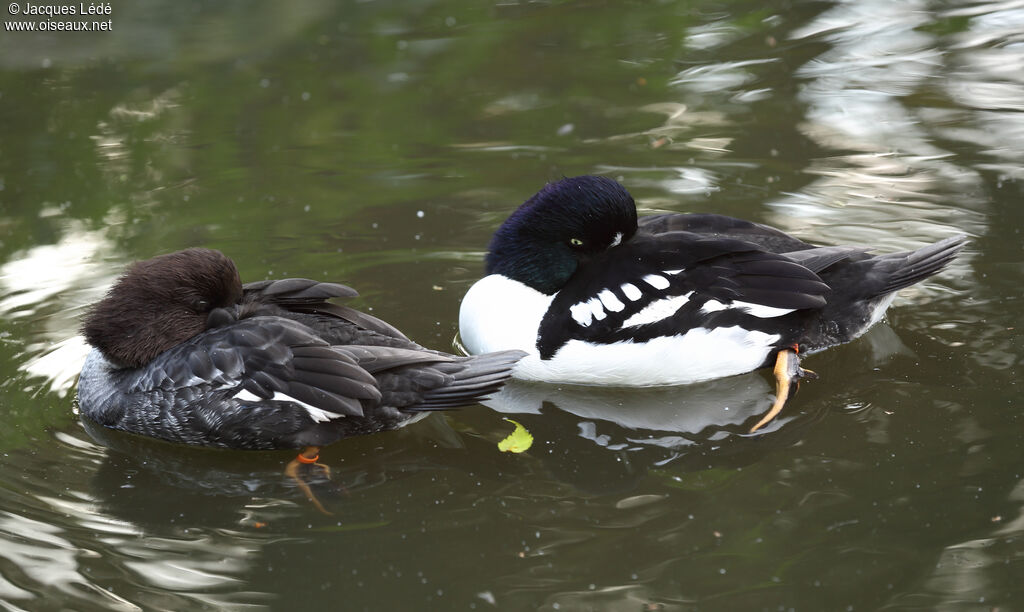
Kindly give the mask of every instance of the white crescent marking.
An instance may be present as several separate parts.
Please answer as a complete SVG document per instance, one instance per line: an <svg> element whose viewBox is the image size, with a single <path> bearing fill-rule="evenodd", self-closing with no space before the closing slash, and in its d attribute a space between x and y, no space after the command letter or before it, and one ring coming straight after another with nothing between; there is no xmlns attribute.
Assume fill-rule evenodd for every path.
<svg viewBox="0 0 1024 612"><path fill-rule="evenodd" d="M334 419L346 417L344 415L324 410L313 406L280 392L275 392L271 398L267 399L261 398L244 388L234 395L235 399L248 402L279 401L288 401L299 405L305 409L310 417L316 422L327 422Z"/></svg>
<svg viewBox="0 0 1024 612"><path fill-rule="evenodd" d="M671 316L681 307L687 303L693 292L691 291L683 295L657 300L649 304L640 311L633 315L623 323L623 328L641 325L658 321Z"/></svg>
<svg viewBox="0 0 1024 612"><path fill-rule="evenodd" d="M626 307L610 290L606 289L598 293L598 297L606 310L614 312L620 312Z"/></svg>
<svg viewBox="0 0 1024 612"><path fill-rule="evenodd" d="M656 289L662 290L668 288L670 285L669 281L663 276L653 274L645 275L642 280Z"/></svg>
<svg viewBox="0 0 1024 612"><path fill-rule="evenodd" d="M638 301L642 296L642 292L634 285L630 283L623 283L620 287L626 298L632 301Z"/></svg>

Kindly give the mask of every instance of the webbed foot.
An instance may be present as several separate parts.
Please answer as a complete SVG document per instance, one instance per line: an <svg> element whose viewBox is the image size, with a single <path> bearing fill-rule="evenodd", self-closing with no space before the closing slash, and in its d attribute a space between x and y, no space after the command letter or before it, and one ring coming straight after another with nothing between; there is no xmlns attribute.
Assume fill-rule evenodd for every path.
<svg viewBox="0 0 1024 612"><path fill-rule="evenodd" d="M819 376L813 371L801 368L797 348L792 348L783 349L778 352L773 372L776 379L776 398L772 406L762 419L750 429L750 433L754 433L773 419L781 412L789 395L797 389L801 378L815 379Z"/></svg>
<svg viewBox="0 0 1024 612"><path fill-rule="evenodd" d="M330 479L330 470L329 466L318 462L320 447L311 446L303 449L296 458L290 461L285 468L285 474L295 480L299 488L311 503L321 512L326 515L333 515L333 513L328 511L321 503L303 477L300 472L302 465L309 465L321 469L326 477Z"/></svg>

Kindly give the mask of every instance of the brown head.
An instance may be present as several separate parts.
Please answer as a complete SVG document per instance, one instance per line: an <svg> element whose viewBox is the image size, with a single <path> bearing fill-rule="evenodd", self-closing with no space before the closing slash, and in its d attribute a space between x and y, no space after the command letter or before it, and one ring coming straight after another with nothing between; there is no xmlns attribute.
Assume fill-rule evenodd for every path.
<svg viewBox="0 0 1024 612"><path fill-rule="evenodd" d="M217 250L193 248L134 263L119 279L102 300L93 306L84 319L82 332L90 344L100 350L108 360L119 366L141 367L166 350L183 342L205 330L208 315L213 309L227 307L238 303L242 296L242 286L237 269L231 260Z"/></svg>

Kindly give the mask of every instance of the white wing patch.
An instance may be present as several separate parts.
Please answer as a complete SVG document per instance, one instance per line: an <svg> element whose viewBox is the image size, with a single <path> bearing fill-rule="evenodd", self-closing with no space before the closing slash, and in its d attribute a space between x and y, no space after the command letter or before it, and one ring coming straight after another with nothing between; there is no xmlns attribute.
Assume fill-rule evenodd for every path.
<svg viewBox="0 0 1024 612"><path fill-rule="evenodd" d="M581 326L586 327L590 325L594 319L599 321L604 319L608 316L605 310L606 305L602 302L602 298L599 296L590 299L584 302L579 302L570 308L570 314ZM624 305L616 299L616 301L620 307L618 310L624 309Z"/></svg>
<svg viewBox="0 0 1024 612"><path fill-rule="evenodd" d="M653 274L645 275L642 280L656 289L662 290L668 288L670 285L669 281L663 276Z"/></svg>
<svg viewBox="0 0 1024 612"><path fill-rule="evenodd" d="M645 308L633 315L623 323L623 328L641 325L658 321L671 316L680 308L688 302L691 295L693 295L693 290L683 295L670 297L655 301L645 307Z"/></svg>
<svg viewBox="0 0 1024 612"><path fill-rule="evenodd" d="M614 312L620 312L626 307L610 290L606 289L598 293L598 298L606 310Z"/></svg>
<svg viewBox="0 0 1024 612"><path fill-rule="evenodd" d="M241 401L252 402L260 402L264 400L247 390L243 388L238 392L234 396L234 398Z"/></svg>
<svg viewBox="0 0 1024 612"><path fill-rule="evenodd" d="M711 299L709 300L701 307L700 312L705 314L722 310L729 308L729 306L719 301Z"/></svg>
<svg viewBox="0 0 1024 612"><path fill-rule="evenodd" d="M577 323L584 327L589 326L592 322L593 316L588 302L580 302L570 307L570 314Z"/></svg>
<svg viewBox="0 0 1024 612"><path fill-rule="evenodd" d="M235 394L234 398L243 401L253 402L272 401L288 401L299 405L305 409L314 422L327 422L334 419L340 418L344 418L344 415L324 410L313 406L280 392L275 392L273 396L267 400L259 397L244 388Z"/></svg>
<svg viewBox="0 0 1024 612"><path fill-rule="evenodd" d="M323 410L291 398L287 396L283 396L291 401L298 403L305 409L314 422L327 422L339 418L343 418L344 415ZM279 394L275 394L276 397Z"/></svg>
<svg viewBox="0 0 1024 612"><path fill-rule="evenodd" d="M642 296L642 292L634 285L630 283L625 283L620 286L621 290L627 299L631 301L635 301L639 300Z"/></svg>
<svg viewBox="0 0 1024 612"><path fill-rule="evenodd" d="M772 307L751 303L733 300L732 306L745 310L750 314L759 318L772 318L782 316L791 313L795 309L789 309Z"/></svg>
<svg viewBox="0 0 1024 612"><path fill-rule="evenodd" d="M771 307L742 301L734 300L727 304L714 300L708 300L701 308L701 313L708 313L731 308L742 310L753 316L760 318L772 318L787 315L795 310L789 309Z"/></svg>

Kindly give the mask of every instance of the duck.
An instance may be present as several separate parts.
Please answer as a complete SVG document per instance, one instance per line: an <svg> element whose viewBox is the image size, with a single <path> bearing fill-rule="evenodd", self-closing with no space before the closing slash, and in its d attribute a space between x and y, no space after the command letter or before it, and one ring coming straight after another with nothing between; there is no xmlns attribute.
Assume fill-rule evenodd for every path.
<svg viewBox="0 0 1024 612"><path fill-rule="evenodd" d="M683 385L773 367L777 396L766 416L750 429L754 432L776 416L800 380L817 376L800 366L800 357L854 340L881 319L898 291L938 273L956 257L968 239L959 233L915 250L875 255L863 246L816 246L770 226L712 213L667 213L638 217L634 199L620 183L608 177L584 175L551 182L517 208L494 233L485 260L486 274L465 293L459 311L459 337L468 354L517 349L527 352L512 371L515 378L551 383L637 387Z"/></svg>
<svg viewBox="0 0 1024 612"><path fill-rule="evenodd" d="M501 387L524 352L515 349L474 356L457 356L424 348L381 319L334 301L355 298L359 293L343 284L298 278L243 283L232 259L215 249L191 248L133 263L84 317L80 330L91 347L77 382L79 415L103 427L188 445L251 450L302 449L286 470L291 474L302 464L318 464L320 448L348 437L395 429L435 411L478 403Z"/></svg>

